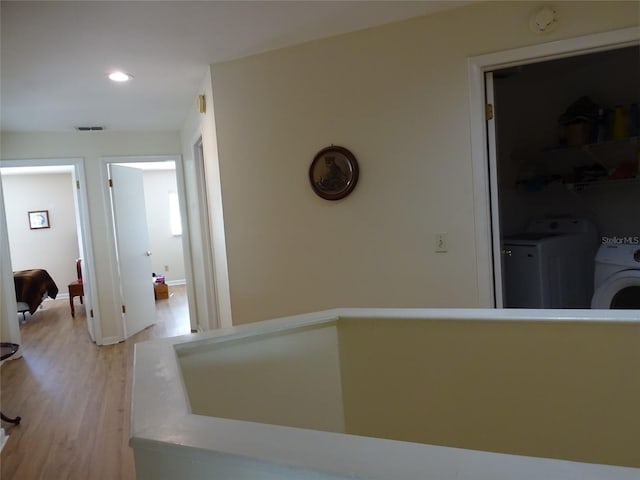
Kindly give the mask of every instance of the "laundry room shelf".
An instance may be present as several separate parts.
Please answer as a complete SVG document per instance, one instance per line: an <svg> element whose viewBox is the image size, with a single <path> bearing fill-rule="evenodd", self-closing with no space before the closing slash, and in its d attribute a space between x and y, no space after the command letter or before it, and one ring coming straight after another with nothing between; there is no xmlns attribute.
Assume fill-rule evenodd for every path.
<svg viewBox="0 0 640 480"><path fill-rule="evenodd" d="M616 187L625 186L636 185L640 186L640 176L635 178L631 178L612 180L601 180L597 181L587 182L565 183L566 187L571 190L580 191L587 189L596 188Z"/></svg>
<svg viewBox="0 0 640 480"><path fill-rule="evenodd" d="M637 173L640 148L637 136L578 146L558 146L536 151L520 152L512 155L519 163L520 178L517 183L536 187L532 190L539 190L552 182L560 182L570 186L576 190L594 186L637 182L636 178L628 178ZM606 179L610 174L617 171L623 179ZM588 175L602 178L591 181L584 179ZM622 175L621 168L626 170ZM627 171L632 168L632 172Z"/></svg>
<svg viewBox="0 0 640 480"><path fill-rule="evenodd" d="M638 148L639 140L639 136L634 136L621 139L611 140L595 143L591 143L583 145L557 145L535 150L527 150L512 153L512 157L519 160L542 160L550 157L554 159L570 158L574 156L595 155L596 158L602 155L608 155L615 154L619 152L623 154Z"/></svg>

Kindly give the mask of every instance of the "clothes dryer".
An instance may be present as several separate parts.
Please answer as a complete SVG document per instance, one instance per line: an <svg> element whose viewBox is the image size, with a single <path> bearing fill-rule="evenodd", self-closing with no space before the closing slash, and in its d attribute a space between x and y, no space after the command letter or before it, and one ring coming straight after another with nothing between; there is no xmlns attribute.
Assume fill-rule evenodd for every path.
<svg viewBox="0 0 640 480"><path fill-rule="evenodd" d="M595 277L594 284L595 290L590 307L597 309L640 309L640 245L620 244L622 245L603 245L599 248L595 262Z"/></svg>

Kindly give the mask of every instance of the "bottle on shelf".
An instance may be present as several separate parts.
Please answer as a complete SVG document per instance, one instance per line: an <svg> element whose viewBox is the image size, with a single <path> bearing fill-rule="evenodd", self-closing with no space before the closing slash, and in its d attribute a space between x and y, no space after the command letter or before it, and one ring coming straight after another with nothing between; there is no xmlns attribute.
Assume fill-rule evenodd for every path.
<svg viewBox="0 0 640 480"><path fill-rule="evenodd" d="M612 137L615 140L620 140L626 138L628 134L627 118L624 110L621 105L617 105L614 110L613 114Z"/></svg>

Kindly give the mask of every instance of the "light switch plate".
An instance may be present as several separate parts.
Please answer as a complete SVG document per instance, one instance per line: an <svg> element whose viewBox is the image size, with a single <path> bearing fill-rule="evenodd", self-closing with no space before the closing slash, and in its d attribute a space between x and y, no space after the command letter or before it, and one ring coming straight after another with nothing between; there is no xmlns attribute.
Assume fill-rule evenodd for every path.
<svg viewBox="0 0 640 480"><path fill-rule="evenodd" d="M447 233L443 232L439 233L435 233L435 240L434 244L436 253L444 253L448 252L448 248Z"/></svg>

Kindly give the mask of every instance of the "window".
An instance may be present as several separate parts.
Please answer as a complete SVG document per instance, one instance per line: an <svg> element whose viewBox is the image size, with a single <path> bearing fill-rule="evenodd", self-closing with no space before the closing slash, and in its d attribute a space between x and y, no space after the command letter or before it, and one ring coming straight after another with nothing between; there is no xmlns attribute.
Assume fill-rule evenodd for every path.
<svg viewBox="0 0 640 480"><path fill-rule="evenodd" d="M170 227L172 235L177 236L182 235L182 227L181 220L178 197L177 193L173 192L169 192L169 209Z"/></svg>

